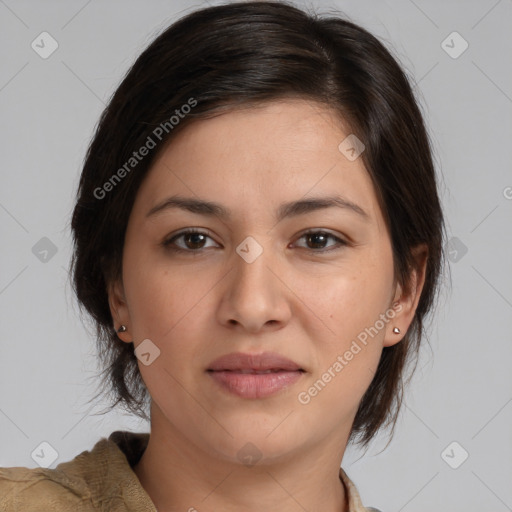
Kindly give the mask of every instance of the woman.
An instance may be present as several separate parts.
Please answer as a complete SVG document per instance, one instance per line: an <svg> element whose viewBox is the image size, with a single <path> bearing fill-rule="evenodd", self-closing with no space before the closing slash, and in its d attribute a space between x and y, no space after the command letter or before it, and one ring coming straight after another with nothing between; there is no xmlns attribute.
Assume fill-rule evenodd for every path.
<svg viewBox="0 0 512 512"><path fill-rule="evenodd" d="M150 411L151 434L118 431L56 469L0 468L0 510L135 510L162 511L307 510L366 511L356 488L339 464L350 441L366 447L381 428L396 424L407 363L415 358L424 335L423 320L433 307L443 264L444 224L427 132L406 76L385 47L365 30L338 17L324 18L308 14L285 2L242 2L206 8L187 15L167 29L140 55L105 109L85 161L72 220L74 242L73 283L80 304L95 320L107 382L119 403L145 419Z"/></svg>

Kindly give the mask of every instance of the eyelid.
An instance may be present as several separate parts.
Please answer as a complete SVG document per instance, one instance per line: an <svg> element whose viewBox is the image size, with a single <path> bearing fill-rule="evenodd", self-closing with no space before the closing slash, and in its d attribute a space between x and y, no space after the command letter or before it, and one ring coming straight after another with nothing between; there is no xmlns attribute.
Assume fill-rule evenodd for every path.
<svg viewBox="0 0 512 512"><path fill-rule="evenodd" d="M349 246L349 241L344 238L333 233L329 230L324 228L311 228L301 233L295 240L299 240L307 235L313 234L317 234L321 233L331 238L336 241L335 245L328 248L315 250L316 249L309 249L306 247L299 247L308 251L314 254L316 253L321 254L340 249L345 246Z"/></svg>
<svg viewBox="0 0 512 512"><path fill-rule="evenodd" d="M184 249L180 247L170 247L173 241L184 235L191 234L199 234L204 235L211 239L211 240L215 241L208 230L205 228L192 228L186 228L165 238L162 243L163 247L169 248L173 250L191 253L199 253L202 249L194 250Z"/></svg>
<svg viewBox="0 0 512 512"><path fill-rule="evenodd" d="M339 250L347 246L351 245L349 241L344 238L333 233L329 230L324 228L309 228L298 235L295 239L295 241L302 239L304 236L312 234L323 234L335 241L335 245L324 249L310 249L306 247L298 247L314 254L323 254ZM169 237L165 238L161 245L165 248L172 251L193 254L201 254L205 248L201 248L196 250L188 249L184 249L178 246L172 246L173 242L182 236L189 234L199 234L204 235L217 243L206 228L196 228L190 227L173 234ZM210 246L205 249L211 248Z"/></svg>

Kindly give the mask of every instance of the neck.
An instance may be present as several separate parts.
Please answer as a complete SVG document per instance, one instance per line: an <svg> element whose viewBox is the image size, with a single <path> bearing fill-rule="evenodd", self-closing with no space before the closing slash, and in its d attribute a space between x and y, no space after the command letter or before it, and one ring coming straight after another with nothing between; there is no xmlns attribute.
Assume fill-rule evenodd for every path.
<svg viewBox="0 0 512 512"><path fill-rule="evenodd" d="M222 510L226 512L252 512L277 509L281 512L296 512L299 507L305 510L322 510L336 512L348 512L348 503L345 489L339 475L339 471L344 449L340 452L339 445L317 447L313 446L309 450L287 456L286 460L281 459L270 463L263 460L251 466L222 459L201 449L184 437L167 422L164 430L152 417L152 426L148 445L138 464L132 468L157 509L168 512L179 511Z"/></svg>

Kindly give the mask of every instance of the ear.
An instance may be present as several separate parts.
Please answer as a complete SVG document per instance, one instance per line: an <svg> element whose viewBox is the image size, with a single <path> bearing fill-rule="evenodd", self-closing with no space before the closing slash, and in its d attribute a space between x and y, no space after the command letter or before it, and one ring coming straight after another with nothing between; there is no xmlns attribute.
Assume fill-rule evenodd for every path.
<svg viewBox="0 0 512 512"><path fill-rule="evenodd" d="M130 343L133 341L130 332L130 318L125 296L123 284L120 279L116 281L111 283L107 287L109 305L114 324L114 328L117 332L118 330L122 324L126 327L126 331L117 333L117 335L123 342Z"/></svg>
<svg viewBox="0 0 512 512"><path fill-rule="evenodd" d="M412 322L420 299L424 284L428 257L428 246L425 244L421 244L411 249L415 260L415 266L411 270L409 283L404 287L398 283L395 291L395 295L392 302L389 307L395 309L395 316L388 321L383 346L392 346L402 340ZM394 333L393 330L396 326L400 329L400 333Z"/></svg>

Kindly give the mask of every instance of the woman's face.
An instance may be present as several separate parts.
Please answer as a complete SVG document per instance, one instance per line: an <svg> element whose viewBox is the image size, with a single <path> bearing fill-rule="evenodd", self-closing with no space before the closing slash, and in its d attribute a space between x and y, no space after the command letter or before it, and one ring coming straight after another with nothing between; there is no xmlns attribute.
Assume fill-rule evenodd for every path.
<svg viewBox="0 0 512 512"><path fill-rule="evenodd" d="M159 155L139 190L128 223L123 256L123 282L110 291L111 308L115 319L129 328L121 337L137 347L139 369L152 399L152 429L180 439L219 459L244 462L252 455L264 461L327 445L338 451L344 446L360 401L374 375L383 348L401 340L392 327L399 326L404 334L414 311L392 303L400 297L400 287L395 287L390 239L367 171L348 142L338 147L350 133L343 130L333 114L319 105L299 100L272 102L260 108L228 113L215 118L192 123ZM255 369L286 366L276 361L256 359L220 364L213 373L212 362L231 353L258 355L268 351L293 361L302 371L285 368L276 373L255 375ZM220 208L181 208L164 203L177 195L184 200L216 203ZM338 197L340 206L317 207L300 202ZM201 234L186 234L192 228Z"/></svg>

